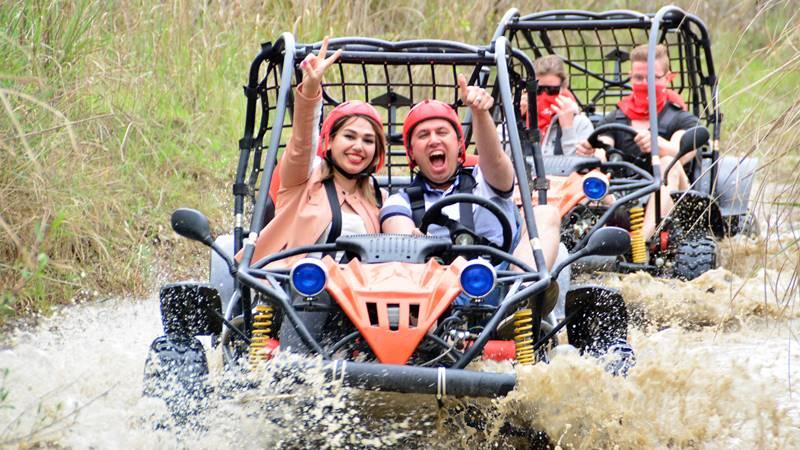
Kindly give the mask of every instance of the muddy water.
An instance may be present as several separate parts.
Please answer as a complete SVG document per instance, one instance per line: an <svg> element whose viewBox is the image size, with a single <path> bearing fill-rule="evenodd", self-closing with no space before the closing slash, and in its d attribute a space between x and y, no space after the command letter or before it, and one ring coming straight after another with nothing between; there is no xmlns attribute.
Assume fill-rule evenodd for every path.
<svg viewBox="0 0 800 450"><path fill-rule="evenodd" d="M643 274L605 276L604 283L622 290L637 321L630 335L639 362L628 378L614 378L605 373L599 363L567 351L556 353L550 365L517 368L519 387L504 399L475 401L446 400L441 407L432 397L352 392L335 385L325 385L312 368L294 376L301 384L275 378L273 371L260 374L260 388L214 395L205 413L193 419L193 428L163 427L171 418L162 402L141 396L142 367L150 341L161 333L157 299L123 299L66 308L30 327L12 333L0 353L0 447L133 448L216 448L234 446L246 448L358 448L362 447L429 448L524 448L530 446L536 429L545 432L563 448L800 448L800 311L795 271L798 266L795 234L786 226L780 232L763 230L760 238L738 238L722 242L722 266L689 283L654 278ZM511 370L510 365L494 365L487 369ZM215 371L214 383L222 378Z"/></svg>

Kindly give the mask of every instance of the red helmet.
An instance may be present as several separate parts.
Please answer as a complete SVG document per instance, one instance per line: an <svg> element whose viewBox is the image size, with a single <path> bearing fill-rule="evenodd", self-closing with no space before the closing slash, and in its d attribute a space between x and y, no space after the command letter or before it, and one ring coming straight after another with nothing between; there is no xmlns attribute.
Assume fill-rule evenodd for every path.
<svg viewBox="0 0 800 450"><path fill-rule="evenodd" d="M330 147L332 126L340 119L352 115L359 115L368 117L382 128L382 118L374 107L368 103L361 101L355 100L341 103L332 110L325 119L320 132L317 150L317 155L324 159L327 151ZM375 170L378 171L383 167L385 158L385 147L379 150L380 152L378 162Z"/></svg>
<svg viewBox="0 0 800 450"><path fill-rule="evenodd" d="M431 119L443 119L449 121L453 126L457 134L459 142L459 151L458 158L460 163L464 163L466 148L464 140L464 135L458 114L451 106L443 102L436 100L425 100L413 106L404 120L403 129L403 141L407 156L410 168L413 169L416 165L412 157L411 138L411 134L416 126L422 122Z"/></svg>

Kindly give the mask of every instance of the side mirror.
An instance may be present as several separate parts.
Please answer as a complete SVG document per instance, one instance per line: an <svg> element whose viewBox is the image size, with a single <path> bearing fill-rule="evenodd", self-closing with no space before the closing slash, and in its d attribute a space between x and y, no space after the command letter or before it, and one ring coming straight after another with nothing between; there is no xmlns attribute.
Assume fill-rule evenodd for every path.
<svg viewBox="0 0 800 450"><path fill-rule="evenodd" d="M197 241L209 246L213 245L213 240L211 236L209 223L207 218L203 214L196 210L188 208L179 208L172 213L171 220L171 225L174 231L180 235L189 239Z"/></svg>
<svg viewBox="0 0 800 450"><path fill-rule="evenodd" d="M595 231L590 237L585 248L586 254L602 256L616 256L626 253L630 248L630 236L627 230L616 227L604 227Z"/></svg>
<svg viewBox="0 0 800 450"><path fill-rule="evenodd" d="M551 274L552 278L557 278L559 273L568 265L585 256L593 255L602 256L617 256L623 254L629 250L630 246L630 236L627 230L616 227L603 227L593 232L585 246L574 253L570 255L555 266Z"/></svg>
<svg viewBox="0 0 800 450"><path fill-rule="evenodd" d="M707 128L702 126L687 129L681 138L679 146L679 152L676 158L677 159L698 148L707 144L710 138L710 134Z"/></svg>
<svg viewBox="0 0 800 450"><path fill-rule="evenodd" d="M698 126L686 130L681 139L679 145L679 151L675 158L667 167L664 173L663 184L666 185L668 181L668 177L666 176L677 162L684 156L690 152L708 143L710 136L708 129L702 126Z"/></svg>

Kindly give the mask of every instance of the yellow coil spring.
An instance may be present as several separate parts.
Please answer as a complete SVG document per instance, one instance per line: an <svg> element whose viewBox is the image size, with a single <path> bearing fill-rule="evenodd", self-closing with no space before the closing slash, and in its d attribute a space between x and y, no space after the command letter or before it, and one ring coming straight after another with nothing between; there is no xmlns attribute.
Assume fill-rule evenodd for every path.
<svg viewBox="0 0 800 450"><path fill-rule="evenodd" d="M644 209L641 207L630 208L630 233L631 243L632 259L634 263L647 263L647 255L644 237L642 233L642 229L644 222Z"/></svg>
<svg viewBox="0 0 800 450"><path fill-rule="evenodd" d="M519 364L530 365L535 362L534 343L532 330L533 312L529 307L516 312L514 322L515 341L516 359Z"/></svg>
<svg viewBox="0 0 800 450"><path fill-rule="evenodd" d="M273 308L265 305L256 305L253 317L253 330L252 337L249 349L249 361L251 369L255 369L259 363L268 359L268 355L261 351L267 344L271 337L271 331L273 315Z"/></svg>

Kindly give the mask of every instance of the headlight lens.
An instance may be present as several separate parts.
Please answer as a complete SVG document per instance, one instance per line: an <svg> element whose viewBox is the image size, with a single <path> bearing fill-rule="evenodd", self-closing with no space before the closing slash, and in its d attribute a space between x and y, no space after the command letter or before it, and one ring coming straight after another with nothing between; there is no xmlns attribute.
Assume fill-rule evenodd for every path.
<svg viewBox="0 0 800 450"><path fill-rule="evenodd" d="M590 199L596 201L603 199L608 191L608 181L603 177L595 175L588 175L583 182L583 193Z"/></svg>
<svg viewBox="0 0 800 450"><path fill-rule="evenodd" d="M460 282L464 293L473 298L482 298L489 294L494 289L496 282L496 273L494 267L488 262L484 260L474 260L467 263L460 275Z"/></svg>
<svg viewBox="0 0 800 450"><path fill-rule="evenodd" d="M326 268L319 260L312 258L304 258L297 262L292 268L290 274L291 285L296 292L306 297L312 297L316 296L324 290L327 279Z"/></svg>

